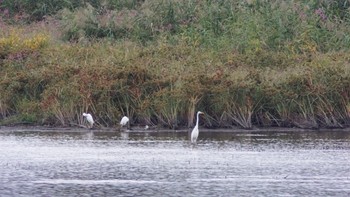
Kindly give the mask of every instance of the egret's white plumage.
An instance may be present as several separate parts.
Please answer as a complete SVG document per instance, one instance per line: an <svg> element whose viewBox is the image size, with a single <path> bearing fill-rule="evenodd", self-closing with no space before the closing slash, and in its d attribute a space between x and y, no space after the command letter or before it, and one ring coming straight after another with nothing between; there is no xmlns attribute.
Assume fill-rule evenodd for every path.
<svg viewBox="0 0 350 197"><path fill-rule="evenodd" d="M191 136L191 142L194 143L195 143L198 137L199 133L198 124L199 126L199 116L200 114L204 114L203 112L199 111L197 113L197 117L196 124L192 131Z"/></svg>
<svg viewBox="0 0 350 197"><path fill-rule="evenodd" d="M92 115L88 113L83 113L83 115L87 120L89 124L89 128L93 128L92 127L94 123L94 121Z"/></svg>
<svg viewBox="0 0 350 197"><path fill-rule="evenodd" d="M121 119L120 124L122 127L126 125L128 123L129 119L127 116L125 116Z"/></svg>

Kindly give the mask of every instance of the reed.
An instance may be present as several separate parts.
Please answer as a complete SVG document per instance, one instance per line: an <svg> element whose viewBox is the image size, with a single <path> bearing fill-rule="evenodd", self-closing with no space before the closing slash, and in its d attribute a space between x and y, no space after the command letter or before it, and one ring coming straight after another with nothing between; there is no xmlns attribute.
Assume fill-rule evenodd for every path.
<svg viewBox="0 0 350 197"><path fill-rule="evenodd" d="M129 116L133 125L157 125L170 128L192 127L197 109L205 112L203 125L210 128L222 127L226 128L239 127L249 129L255 126L295 126L303 128L344 127L349 125L350 88L349 39L347 33L350 29L346 22L349 18L344 11L347 5L335 6L334 1L319 1L320 3L301 1L294 2L284 1L205 1L195 2L182 0L170 1L106 1L103 5L94 1L83 4L79 1L65 1L53 9L47 1L42 0L43 5L47 3L47 15L51 15L53 19L45 18L42 23L15 23L17 13L37 8L15 7L12 1L4 1L12 13L0 20L0 25L5 27L0 29L0 111L1 123L25 122L33 124L72 125L83 124L82 112L90 112L99 126L115 127L123 115ZM4 12L4 6L0 6L0 11Z"/></svg>

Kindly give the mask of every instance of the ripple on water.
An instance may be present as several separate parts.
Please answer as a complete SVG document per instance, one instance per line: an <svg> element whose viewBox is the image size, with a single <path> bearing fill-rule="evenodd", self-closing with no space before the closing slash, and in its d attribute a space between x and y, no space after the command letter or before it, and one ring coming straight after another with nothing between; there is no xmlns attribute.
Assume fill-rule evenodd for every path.
<svg viewBox="0 0 350 197"><path fill-rule="evenodd" d="M143 135L139 132L135 137L131 134L122 137L117 134L89 133L35 133L0 133L0 196L82 196L86 195L93 196L253 196L261 195L266 196L327 196L331 195L346 196L350 195L350 147L350 134L319 133L297 134L293 133L269 134L250 133L246 134L219 133L201 135L197 145L191 145L182 134Z"/></svg>

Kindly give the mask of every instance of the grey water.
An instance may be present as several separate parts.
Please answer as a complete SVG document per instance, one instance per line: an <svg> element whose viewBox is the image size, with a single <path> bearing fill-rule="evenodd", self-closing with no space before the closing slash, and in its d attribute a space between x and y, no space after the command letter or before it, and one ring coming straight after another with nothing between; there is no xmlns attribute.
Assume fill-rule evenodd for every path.
<svg viewBox="0 0 350 197"><path fill-rule="evenodd" d="M83 132L65 131L8 131L4 132L0 132L0 196L185 196L350 196L350 132L317 131L305 132L201 132L197 145L189 144L187 132L112 132L90 131Z"/></svg>

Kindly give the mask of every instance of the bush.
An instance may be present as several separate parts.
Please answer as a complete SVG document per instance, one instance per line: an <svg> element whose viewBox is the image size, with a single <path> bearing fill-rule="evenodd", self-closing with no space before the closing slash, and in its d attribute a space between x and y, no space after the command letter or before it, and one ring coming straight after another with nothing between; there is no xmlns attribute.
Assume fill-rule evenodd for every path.
<svg viewBox="0 0 350 197"><path fill-rule="evenodd" d="M22 34L20 32L25 30L17 29L12 29L7 32L3 34L6 34L1 38L0 39L0 59L6 59L4 58L10 59L17 60L26 58L28 55L37 52L47 46L50 39L48 35L41 33L34 35L30 37L21 37Z"/></svg>

